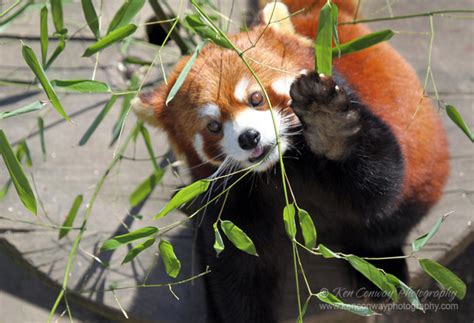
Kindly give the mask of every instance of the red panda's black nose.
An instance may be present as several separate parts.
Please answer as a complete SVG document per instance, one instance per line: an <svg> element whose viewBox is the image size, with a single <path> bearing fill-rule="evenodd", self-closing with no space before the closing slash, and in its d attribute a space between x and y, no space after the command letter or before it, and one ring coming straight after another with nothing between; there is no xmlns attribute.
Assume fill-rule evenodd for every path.
<svg viewBox="0 0 474 323"><path fill-rule="evenodd" d="M247 129L249 130L245 130L243 133L242 132L238 138L239 145L242 149L247 150L249 150L255 148L258 144L260 140L261 136L259 132L254 129Z"/></svg>

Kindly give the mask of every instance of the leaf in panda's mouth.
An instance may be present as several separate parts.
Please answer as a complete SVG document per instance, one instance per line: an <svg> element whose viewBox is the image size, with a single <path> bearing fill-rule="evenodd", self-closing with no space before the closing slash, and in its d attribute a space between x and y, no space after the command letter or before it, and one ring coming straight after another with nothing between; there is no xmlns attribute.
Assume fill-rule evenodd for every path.
<svg viewBox="0 0 474 323"><path fill-rule="evenodd" d="M248 160L250 161L248 162L254 163L260 161L266 157L272 148L271 144L266 146L259 146L254 149L251 154L251 156Z"/></svg>

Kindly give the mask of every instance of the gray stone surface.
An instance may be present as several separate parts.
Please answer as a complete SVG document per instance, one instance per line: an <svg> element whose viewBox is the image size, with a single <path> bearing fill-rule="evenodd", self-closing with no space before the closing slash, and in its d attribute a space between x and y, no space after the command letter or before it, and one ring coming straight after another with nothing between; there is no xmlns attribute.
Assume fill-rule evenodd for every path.
<svg viewBox="0 0 474 323"><path fill-rule="evenodd" d="M57 230L40 225L61 224L76 194L84 194L84 201L75 224L81 224L84 211L96 184L112 159L115 146L110 147L111 131L120 110L119 100L86 146L78 147L78 142L107 99L108 95L61 94L61 101L73 120L73 124L62 121L51 107L39 112L45 119L46 128L47 161L42 161L38 135L35 131L36 113L1 121L0 126L14 143L27 136L34 162L32 172L44 208L35 219L26 212L13 191L0 204L0 251L9 255L0 257L1 276L9 275L9 280L0 280L0 313L7 322L28 322L45 321L64 273L68 254L77 231L71 231L66 238L59 240ZM109 293L78 293L85 289L99 290L113 286L120 287L169 282L160 262L155 262L155 250L149 250L130 264L120 265L127 248L100 255L101 262L111 263L107 269L94 259L102 241L120 232L149 225L164 226L185 217L179 211L155 223L151 218L166 202L177 187L187 182L185 170L178 176L168 171L161 186L157 188L143 206L130 210L128 199L130 192L153 171L150 161L132 161L124 159L110 174L99 195L75 260L69 283L71 302L84 305L88 310L72 309L77 321L99 321L99 317L88 312L93 311L114 319L123 318L116 298L133 320L155 320L167 322L204 321L202 280L198 279L194 283L173 287L179 301L165 288L131 288ZM472 227L474 195L474 149L471 143L447 117L444 111L439 111L448 132L452 158L450 179L443 199L414 231L408 241L428 231L441 215L455 211L420 255L448 264L473 241ZM436 36L433 51L432 69L443 100L456 106L470 126L474 129L473 98L473 44L474 25L472 20L449 17L434 17ZM32 10L0 33L0 79L31 81L33 76L20 56L20 43L9 38L1 38L3 34L21 37L38 35L37 11ZM372 24L374 30L390 27L400 32L391 42L415 67L422 79L426 70L429 36L418 32L429 32L428 17ZM51 79L91 78L95 59L78 58L90 42L82 40L69 42L65 52L48 72ZM107 82L115 89L124 89L126 84L118 65L123 56L115 46L101 53L97 79ZM183 265L183 270L178 278L183 279L192 275L192 227L184 226L170 232L167 238L171 240ZM395 15L449 8L473 8L473 2L466 0L459 1L437 0L427 1L394 2L392 9ZM316 271L313 288L337 286L348 277L348 268L328 261L321 261L311 265L310 271ZM35 100L45 98L43 93L32 88L27 89L1 86L0 91L0 110L6 110L21 107ZM383 0L367 0L362 7L365 17L389 15ZM77 0L68 12L72 31L85 24ZM416 263L410 262L413 286L430 286L431 282L420 270ZM165 155L169 149L162 133L151 131L157 155ZM140 138L124 155L139 159L149 157ZM149 60L153 58L155 49L134 43L130 52ZM171 66L180 53L171 45L163 51L165 67ZM104 26L119 6L119 1L104 1ZM294 320L294 300L287 300L283 309L286 318ZM48 289L23 272L26 267L53 289ZM161 74L157 67L147 81L156 83ZM8 176L4 167L0 167L0 185L4 184ZM135 117L130 115L127 120L125 134L133 127ZM27 42L38 52L39 43L33 38ZM138 19L139 23L149 17L148 8ZM332 312L329 316L317 316L326 320L335 320ZM238 18L241 7L237 6L233 16ZM90 37L86 28L82 37ZM31 296L33 290L42 297ZM311 308L308 319L314 319ZM132 215L144 215L141 220ZM18 272L10 268L18 265ZM291 297L291 290L285 297Z"/></svg>

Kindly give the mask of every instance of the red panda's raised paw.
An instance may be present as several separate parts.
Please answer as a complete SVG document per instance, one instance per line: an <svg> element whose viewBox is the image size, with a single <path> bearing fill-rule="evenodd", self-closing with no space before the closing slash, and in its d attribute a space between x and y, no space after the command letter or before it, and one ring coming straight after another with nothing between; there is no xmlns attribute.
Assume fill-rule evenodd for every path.
<svg viewBox="0 0 474 323"><path fill-rule="evenodd" d="M302 75L293 83L290 89L291 103L291 107L304 126L305 138L312 151L318 154L324 155L328 158L334 160L342 159L350 149L350 138L356 135L360 129L360 113L357 108L350 104L350 100L344 89L337 84L332 77L321 75L311 71L310 73Z"/></svg>

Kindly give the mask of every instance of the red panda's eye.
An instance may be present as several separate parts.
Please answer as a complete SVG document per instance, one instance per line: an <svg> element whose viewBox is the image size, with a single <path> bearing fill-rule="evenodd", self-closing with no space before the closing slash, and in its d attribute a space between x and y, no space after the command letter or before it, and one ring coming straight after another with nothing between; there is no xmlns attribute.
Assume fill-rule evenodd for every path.
<svg viewBox="0 0 474 323"><path fill-rule="evenodd" d="M208 130L213 133L219 133L221 131L222 127L221 123L217 121L214 120L214 121L209 122L207 125Z"/></svg>
<svg viewBox="0 0 474 323"><path fill-rule="evenodd" d="M251 106L255 107L259 106L263 104L263 100L264 100L262 93L258 91L254 92L249 96L249 102Z"/></svg>

